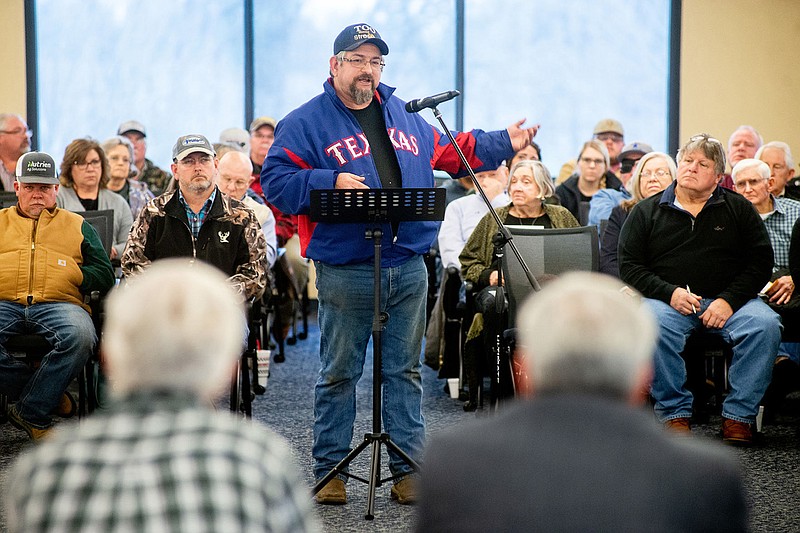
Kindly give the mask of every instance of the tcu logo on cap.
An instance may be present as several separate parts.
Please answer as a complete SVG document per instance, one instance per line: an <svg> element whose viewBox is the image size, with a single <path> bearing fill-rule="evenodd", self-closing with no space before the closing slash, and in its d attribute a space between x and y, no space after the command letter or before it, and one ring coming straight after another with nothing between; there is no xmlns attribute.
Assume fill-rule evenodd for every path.
<svg viewBox="0 0 800 533"><path fill-rule="evenodd" d="M375 30L371 26L364 24L354 26L354 28L358 33L363 34L370 34L368 35L359 35L355 36L356 39L373 38L375 37L376 30Z"/></svg>

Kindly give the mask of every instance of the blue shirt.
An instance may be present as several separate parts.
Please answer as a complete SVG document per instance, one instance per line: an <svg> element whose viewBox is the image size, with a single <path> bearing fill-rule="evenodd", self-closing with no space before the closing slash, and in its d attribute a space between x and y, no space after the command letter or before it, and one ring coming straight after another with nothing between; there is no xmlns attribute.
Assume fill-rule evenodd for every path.
<svg viewBox="0 0 800 533"><path fill-rule="evenodd" d="M215 198L217 190L215 187L212 193L198 213L194 213L194 212L185 200L180 189L178 189L179 201L185 210L189 224L190 229L195 239L197 238L201 227L207 215L210 210Z"/></svg>
<svg viewBox="0 0 800 533"><path fill-rule="evenodd" d="M773 272L781 269L785 269L789 267L789 251L792 229L795 223L800 217L800 202L786 198L772 196L774 211L765 215L761 215L767 230L773 250L774 258Z"/></svg>

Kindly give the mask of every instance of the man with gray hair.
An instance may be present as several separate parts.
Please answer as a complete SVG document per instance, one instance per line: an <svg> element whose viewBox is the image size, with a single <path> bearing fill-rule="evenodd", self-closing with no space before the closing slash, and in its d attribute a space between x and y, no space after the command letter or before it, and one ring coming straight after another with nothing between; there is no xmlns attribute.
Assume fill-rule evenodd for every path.
<svg viewBox="0 0 800 533"><path fill-rule="evenodd" d="M211 401L230 381L231 372L240 354L245 315L240 299L222 274L210 266L173 260L158 263L107 298L104 337L104 352L116 399L109 409L63 431L19 459L10 474L6 488L9 532L36 531L316 531L308 494L298 476L290 450L276 434L256 424L245 424L224 412L214 412Z"/></svg>
<svg viewBox="0 0 800 533"><path fill-rule="evenodd" d="M232 198L240 201L254 212L260 225L266 241L266 255L269 266L272 267L275 263L277 255L277 241L275 229L275 219L271 210L265 205L257 202L246 193L256 178L252 175L253 165L246 153L235 151L227 153L220 158L218 169L218 185L221 191Z"/></svg>
<svg viewBox="0 0 800 533"><path fill-rule="evenodd" d="M763 138L754 127L747 125L740 125L730 136L727 147L727 157L728 163L731 169L741 160L750 158L754 158L757 151L763 143ZM733 180L730 174L724 174L720 182L721 186L729 189L734 190Z"/></svg>
<svg viewBox="0 0 800 533"><path fill-rule="evenodd" d="M549 284L525 302L519 316L520 349L526 361L534 397L519 402L496 416L435 437L427 451L422 476L418 531L746 531L746 506L742 481L734 458L706 443L668 437L641 407L652 371L652 355L657 329L653 314L613 278L591 273L570 273ZM615 316L617 326L608 328L608 316Z"/></svg>
<svg viewBox="0 0 800 533"><path fill-rule="evenodd" d="M31 132L23 118L17 114L7 113L0 113L0 190L15 191L15 170L18 159L30 149Z"/></svg>
<svg viewBox="0 0 800 533"><path fill-rule="evenodd" d="M752 429L761 399L770 381L772 367L781 337L781 319L756 295L770 279L773 263L773 253L767 232L757 213L745 198L718 185L725 169L725 156L722 143L706 134L692 136L679 152L677 179L663 191L635 204L621 231L619 245L620 278L642 293L657 317L660 329L655 359L655 374L651 389L657 417L669 428L685 433L690 431L689 420L692 415L692 395L686 388L686 365L681 355L691 334L698 329L718 336L732 344L732 359L729 372L730 392L722 405L723 439L730 444L747 445L752 444Z"/></svg>
<svg viewBox="0 0 800 533"><path fill-rule="evenodd" d="M774 182L769 191L777 197L786 197L796 200L800 199L800 188L794 179L795 175L795 171L794 162L790 148L787 143L780 141L772 141L759 148L754 157L766 163L770 170Z"/></svg>

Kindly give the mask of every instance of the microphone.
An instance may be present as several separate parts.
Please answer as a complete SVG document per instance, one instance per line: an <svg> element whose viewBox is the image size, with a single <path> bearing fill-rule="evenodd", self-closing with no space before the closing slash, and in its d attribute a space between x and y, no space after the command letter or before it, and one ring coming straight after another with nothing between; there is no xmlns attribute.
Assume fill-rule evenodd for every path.
<svg viewBox="0 0 800 533"><path fill-rule="evenodd" d="M439 104L450 100L460 95L459 90L451 90L427 97L413 100L407 102L405 108L408 113L415 113L427 108L431 108L435 107Z"/></svg>

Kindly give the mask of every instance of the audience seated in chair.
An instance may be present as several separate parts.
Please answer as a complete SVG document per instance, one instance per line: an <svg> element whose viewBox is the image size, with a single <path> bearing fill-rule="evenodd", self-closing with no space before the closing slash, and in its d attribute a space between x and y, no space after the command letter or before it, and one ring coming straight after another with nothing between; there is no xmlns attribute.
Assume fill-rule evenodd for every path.
<svg viewBox="0 0 800 533"><path fill-rule="evenodd" d="M637 299L622 292L622 283L598 274L570 273L544 287L525 303L518 321L521 345L533 384L533 398L517 401L497 415L439 433L431 439L421 473L421 492L416 532L539 531L747 531L747 502L737 459L716 444L673 437L661 430L642 406L653 363L652 354L657 328L653 315ZM609 317L614 317L614 327L609 327Z"/></svg>
<svg viewBox="0 0 800 533"><path fill-rule="evenodd" d="M110 257L112 261L119 259L124 249L133 221L131 209L128 203L119 195L106 188L110 178L109 164L105 153L96 141L87 138L73 140L66 148L61 165L60 186L57 197L57 205L64 209L77 212L95 210L114 210L114 239Z"/></svg>
<svg viewBox="0 0 800 533"><path fill-rule="evenodd" d="M790 273L789 262L792 229L800 217L800 202L771 194L775 187L775 178L771 175L770 168L765 162L758 159L743 159L734 166L732 172L733 188L751 202L761 217L768 233L774 256L774 262L770 284L764 292L764 298L771 308L782 316L785 329L788 316L800 312L800 296L796 293L794 280ZM779 407L786 393L790 392L787 387L781 387L782 374L796 374L796 368L800 361L800 342L782 342L778 354L773 372L773 381L765 397L765 408L774 412Z"/></svg>
<svg viewBox="0 0 800 533"><path fill-rule="evenodd" d="M93 291L106 292L114 285L114 273L107 255L93 227L78 215L56 207L56 198L59 187L55 163L51 156L42 152L31 152L19 158L14 186L18 197L18 205L0 211L0 271L15 274L16 283L4 282L0 289L0 385L0 391L17 403L9 409L8 417L12 424L36 440L47 434L52 426L51 413L59 408L68 385L76 377L92 354L97 338L85 297ZM43 357L40 367L34 370L8 353L6 343L11 336L26 333L42 335L53 348Z"/></svg>
<svg viewBox="0 0 800 533"><path fill-rule="evenodd" d="M450 304L442 301L445 289L448 285L450 267L456 268L456 275L461 271L459 256L478 222L489 210L481 194L475 192L453 201L446 207L444 219L438 233L438 244L443 273L438 295L426 332L425 357L426 363L436 370L440 369L445 350L443 331L446 318L444 311L445 306ZM476 178L495 209L509 204L510 199L506 191L508 183L508 170L504 164L499 169L476 173ZM453 375L440 375L440 378L458 377L457 373ZM458 291L454 294L457 304L460 297Z"/></svg>
<svg viewBox="0 0 800 533"><path fill-rule="evenodd" d="M578 223L574 216L564 207L544 203L545 199L554 193L551 177L545 166L538 161L526 160L518 163L512 168L509 187L510 205L496 209L501 222L506 225L530 225L551 228L577 227ZM493 240L499 229L491 213L487 213L476 226L459 257L464 279L472 283L476 292L488 287L498 285L498 264L495 259ZM478 398L479 364L485 352L481 335L483 327L483 317L477 313L470 328L464 354L469 388L470 402L465 408L475 408Z"/></svg>
<svg viewBox="0 0 800 533"><path fill-rule="evenodd" d="M772 251L767 231L754 209L746 199L718 185L725 169L724 148L718 140L701 133L692 138L679 150L677 180L662 192L638 203L632 210L621 230L619 252L620 278L642 293L658 318L660 333L656 353L655 374L651 391L658 419L674 430L690 432L689 421L692 414L692 394L685 389L686 369L681 354L690 334L698 328L713 333L732 343L733 355L729 373L730 391L722 407L724 441L748 446L753 440L752 426L755 421L759 404L770 381L772 368L781 338L781 319L756 295L769 280L773 264Z"/></svg>
<svg viewBox="0 0 800 533"><path fill-rule="evenodd" d="M630 183L632 198L623 201L612 209L605 230L601 233L600 272L619 277L618 254L618 247L620 231L632 208L640 201L662 191L676 179L676 165L669 155L659 152L650 152L641 158L633 173Z"/></svg>
<svg viewBox="0 0 800 533"><path fill-rule="evenodd" d="M142 272L157 260L173 257L182 257L189 261L199 260L213 265L225 273L244 299L251 301L261 297L269 283L269 273L266 256L267 245L261 227L254 213L240 202L225 195L215 186L218 164L212 146L206 138L200 135L187 135L179 138L174 145L172 171L178 184L177 191L160 195L149 203L133 226L121 260L124 277L130 277Z"/></svg>
<svg viewBox="0 0 800 533"><path fill-rule="evenodd" d="M140 212L150 200L154 198L154 194L149 189L147 183L136 180L138 170L134 163L134 146L128 138L123 136L114 136L103 142L102 148L107 157L110 170L107 188L123 197L128 202L134 219L138 217Z"/></svg>
<svg viewBox="0 0 800 533"><path fill-rule="evenodd" d="M587 225L588 221L589 203L594 195L602 189L607 188L618 190L623 187L622 183L610 169L609 154L605 144L598 140L590 140L583 144L578 157L577 172L558 186L555 191L560 201L561 205L568 209L582 225Z"/></svg>
<svg viewBox="0 0 800 533"><path fill-rule="evenodd" d="M125 531L317 531L309 498L287 445L268 429L213 409L212 402L230 381L231 371L241 353L245 316L240 297L217 269L199 263L192 266L175 259L158 263L109 296L104 334L104 351L116 399L106 411L94 415L81 424L54 431L53 437L20 457L9 474L4 491L9 532L84 531L120 532Z"/></svg>

